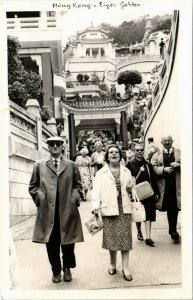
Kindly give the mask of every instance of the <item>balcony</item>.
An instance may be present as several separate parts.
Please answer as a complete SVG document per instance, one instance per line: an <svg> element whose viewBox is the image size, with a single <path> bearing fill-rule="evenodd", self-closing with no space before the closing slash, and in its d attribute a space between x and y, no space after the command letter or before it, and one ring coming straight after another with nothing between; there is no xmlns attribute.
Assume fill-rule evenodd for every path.
<svg viewBox="0 0 193 300"><path fill-rule="evenodd" d="M58 21L56 17L45 17L47 18L39 17L34 17L30 18L8 18L7 21L7 30L16 31L25 30L29 30L33 31L34 29L45 30L56 30L54 29L58 28Z"/></svg>
<svg viewBox="0 0 193 300"><path fill-rule="evenodd" d="M117 69L119 69L126 65L131 64L142 62L152 61L159 62L160 62L161 58L160 59L160 55L144 55L141 54L137 55L129 55L126 57L116 57L120 60L118 60Z"/></svg>
<svg viewBox="0 0 193 300"><path fill-rule="evenodd" d="M70 56L68 59L68 63L91 63L95 62L106 63L113 63L111 64L116 65L116 60L110 57L106 56L84 56L78 57Z"/></svg>

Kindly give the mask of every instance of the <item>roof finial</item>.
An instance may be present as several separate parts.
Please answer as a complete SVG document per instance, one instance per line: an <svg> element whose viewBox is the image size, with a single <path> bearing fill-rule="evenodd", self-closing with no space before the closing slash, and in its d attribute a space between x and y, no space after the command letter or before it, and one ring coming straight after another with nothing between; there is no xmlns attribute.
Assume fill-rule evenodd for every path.
<svg viewBox="0 0 193 300"><path fill-rule="evenodd" d="M91 28L93 26L93 22L91 20Z"/></svg>

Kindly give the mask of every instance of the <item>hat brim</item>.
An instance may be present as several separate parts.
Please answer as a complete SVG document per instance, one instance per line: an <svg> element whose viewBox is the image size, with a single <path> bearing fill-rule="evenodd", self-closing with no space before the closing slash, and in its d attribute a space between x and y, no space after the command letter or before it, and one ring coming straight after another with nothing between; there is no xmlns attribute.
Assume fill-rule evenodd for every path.
<svg viewBox="0 0 193 300"><path fill-rule="evenodd" d="M47 142L48 145L50 142L60 142L62 145L64 143L63 139L59 137L52 137L48 138L46 142Z"/></svg>

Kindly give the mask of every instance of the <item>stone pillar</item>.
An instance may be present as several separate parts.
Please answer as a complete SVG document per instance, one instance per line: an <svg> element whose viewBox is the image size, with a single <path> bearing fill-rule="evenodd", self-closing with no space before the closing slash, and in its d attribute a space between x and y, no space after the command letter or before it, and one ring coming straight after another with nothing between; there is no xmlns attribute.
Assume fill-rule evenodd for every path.
<svg viewBox="0 0 193 300"><path fill-rule="evenodd" d="M37 100L35 99L29 99L26 104L26 108L27 112L36 116L36 132L37 144L37 148L40 152L42 149L42 121L40 115L40 106Z"/></svg>
<svg viewBox="0 0 193 300"><path fill-rule="evenodd" d="M149 48L149 44L147 43L145 43L145 49L144 54L149 55L150 53L148 52L150 52Z"/></svg>
<svg viewBox="0 0 193 300"><path fill-rule="evenodd" d="M68 119L69 127L69 139L70 155L70 159L72 160L76 152L76 141L75 128L75 124L74 115L73 113L69 113Z"/></svg>
<svg viewBox="0 0 193 300"><path fill-rule="evenodd" d="M64 134L66 137L67 139L69 134L68 125L68 113L67 109L63 106L62 107L62 114L63 120L64 130Z"/></svg>
<svg viewBox="0 0 193 300"><path fill-rule="evenodd" d="M56 135L57 135L56 120L54 118L50 118L47 122L47 124L50 130Z"/></svg>
<svg viewBox="0 0 193 300"><path fill-rule="evenodd" d="M120 133L120 124L116 124L115 133L115 141L120 141L121 140Z"/></svg>
<svg viewBox="0 0 193 300"><path fill-rule="evenodd" d="M127 118L126 113L125 111L121 111L121 139L126 150L128 150L128 142L127 127Z"/></svg>
<svg viewBox="0 0 193 300"><path fill-rule="evenodd" d="M31 99L27 100L27 102L25 106L28 113L30 113L34 115L39 118L40 118L40 107L39 102L35 99Z"/></svg>

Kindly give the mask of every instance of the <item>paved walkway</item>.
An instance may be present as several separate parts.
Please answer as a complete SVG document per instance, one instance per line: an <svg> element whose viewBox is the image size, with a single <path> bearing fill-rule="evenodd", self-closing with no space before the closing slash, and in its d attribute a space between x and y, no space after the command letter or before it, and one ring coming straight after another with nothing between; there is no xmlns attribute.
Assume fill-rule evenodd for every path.
<svg viewBox="0 0 193 300"><path fill-rule="evenodd" d="M102 231L93 236L89 234L84 224L90 216L91 203L88 201L86 202L81 202L80 211L83 227L85 243L77 243L75 248L77 263L77 267L72 269L73 279L70 283L61 282L58 284L51 283L51 272L47 257L45 245L31 242L33 227L31 224L22 234L18 236L14 242L18 259L18 290L92 290L115 289L121 289L168 288L181 288L181 244L173 242L168 234L166 213L157 212L157 221L153 223L152 234L152 238L155 242L155 247L146 246L144 242L136 240L136 227L133 223L133 249L130 253L130 267L133 277L133 281L129 282L125 281L122 275L121 256L118 252L117 263L117 274L113 276L108 275L109 256L107 251L101 248L102 242ZM141 227L145 233L144 225ZM178 230L180 234L180 228Z"/></svg>

